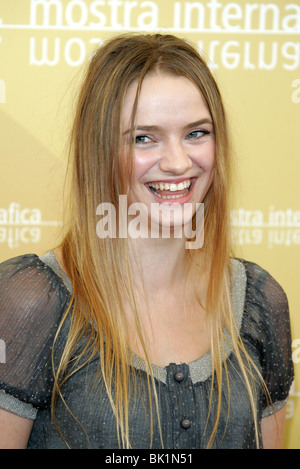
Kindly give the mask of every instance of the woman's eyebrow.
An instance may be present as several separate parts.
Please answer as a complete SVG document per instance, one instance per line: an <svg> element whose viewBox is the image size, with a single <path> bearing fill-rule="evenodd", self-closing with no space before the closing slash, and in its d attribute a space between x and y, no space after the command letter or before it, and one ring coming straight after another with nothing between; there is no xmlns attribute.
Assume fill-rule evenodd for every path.
<svg viewBox="0 0 300 469"><path fill-rule="evenodd" d="M146 132L153 131L161 131L162 129L162 127L161 126L153 125L137 125L134 130L138 130L141 131L141 130ZM125 131L124 130L123 135L125 135L131 132L132 130L133 129L129 129Z"/></svg>
<svg viewBox="0 0 300 469"><path fill-rule="evenodd" d="M184 127L184 129L188 129L193 127L197 127L202 125L205 124L213 124L212 119L209 117L207 117L188 124Z"/></svg>
<svg viewBox="0 0 300 469"><path fill-rule="evenodd" d="M184 130L194 127L205 124L211 124L212 126L212 122L211 118L207 117L205 118L204 118L188 124L184 126ZM160 126L154 125L138 125L136 128L137 131L143 131L147 132L156 131L160 131L164 129ZM131 132L131 129L129 129L125 131L124 130L123 135L125 135Z"/></svg>

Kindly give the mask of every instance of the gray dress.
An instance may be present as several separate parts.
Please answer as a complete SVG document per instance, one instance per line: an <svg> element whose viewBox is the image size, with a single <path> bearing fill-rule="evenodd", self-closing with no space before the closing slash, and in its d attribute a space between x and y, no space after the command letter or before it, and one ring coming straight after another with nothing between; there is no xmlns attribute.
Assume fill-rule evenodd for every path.
<svg viewBox="0 0 300 469"><path fill-rule="evenodd" d="M54 337L63 314L70 300L72 288L70 281L58 265L52 251L41 258L34 254L25 255L3 262L0 266L0 339L5 346L5 363L0 363L0 407L21 416L35 420L28 445L32 449L46 449L67 448L65 441L60 437L51 421L51 398L53 383L51 359ZM285 405L293 378L289 314L286 296L279 284L264 270L255 264L243 260L231 259L232 276L231 293L236 322L246 349L260 370L272 399L273 406L269 407L263 392L258 385L256 404L258 421ZM179 364L171 363L166 367L152 366L158 394L164 449L198 449L206 447L214 423L217 404L217 391L215 385L210 415L207 421L210 398L212 373L211 356L209 352L193 362ZM56 414L59 426L69 447L76 449L92 448L105 449L118 449L117 432L114 415L100 375L97 385L93 387L97 370L98 361L95 357L88 365L83 367L68 380L63 389L63 397L71 412L76 416L76 421L62 401L58 401ZM213 448L243 449L256 447L252 413L247 393L237 360L228 347L225 359L229 376L230 395L225 381L222 390L222 406L219 424ZM143 360L134 355L134 367L139 370L138 389L131 392L129 422L131 446L135 449L146 449L150 447L150 419L146 369ZM65 324L54 351L54 363L58 363L66 340L68 323ZM162 448L155 408L153 414L153 449Z"/></svg>

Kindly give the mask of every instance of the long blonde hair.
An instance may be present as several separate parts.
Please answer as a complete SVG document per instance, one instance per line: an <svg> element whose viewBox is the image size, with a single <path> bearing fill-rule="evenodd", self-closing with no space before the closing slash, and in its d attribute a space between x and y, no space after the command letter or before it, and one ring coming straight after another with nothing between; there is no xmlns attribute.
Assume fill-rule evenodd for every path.
<svg viewBox="0 0 300 469"><path fill-rule="evenodd" d="M126 194L133 173L132 158L128 158L127 167L121 169L122 138L121 119L124 96L132 82L138 82L137 94L132 116L132 131L140 87L146 74L154 70L188 78L199 90L208 107L213 121L216 143L216 158L213 182L205 198L205 242L203 248L210 262L208 285L205 306L207 321L210 326L213 369L212 388L216 379L218 390L218 405L215 423L208 446L212 445L217 430L221 407L222 369L227 364L224 360L224 326L230 333L233 351L238 358L251 403L258 441L253 375L253 367L236 330L230 296L230 242L228 189L230 177L230 155L227 123L219 89L206 63L195 49L185 41L168 34L131 34L117 37L109 41L97 51L91 60L80 92L72 134L71 157L71 190L68 209L67 233L61 245L65 267L73 285L72 299L64 318L71 317L71 326L65 350L58 368L55 372L55 382L53 394L53 416L55 420L55 404L68 377L76 371L79 361L70 363L73 351L82 336L87 335L87 344L78 360L86 354L88 360L99 355L99 368L116 418L120 447L130 448L129 431L129 388L132 384L130 378L134 373L129 359L128 332L123 303L125 292L130 302L135 315L137 333L143 348L149 372L148 384L149 394L155 386L133 292L130 270L127 240L120 238L99 239L96 234L96 207L104 201L113 204L118 218L119 194ZM200 255L196 249L189 254L196 271ZM154 406L159 417L159 401L154 391Z"/></svg>

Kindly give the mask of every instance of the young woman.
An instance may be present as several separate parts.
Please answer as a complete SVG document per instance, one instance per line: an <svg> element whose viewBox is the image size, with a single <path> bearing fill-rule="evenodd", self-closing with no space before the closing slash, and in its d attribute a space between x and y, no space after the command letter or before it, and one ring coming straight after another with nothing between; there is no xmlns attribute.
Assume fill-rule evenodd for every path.
<svg viewBox="0 0 300 469"><path fill-rule="evenodd" d="M267 272L253 263L231 258L228 197L230 177L230 155L226 117L217 85L204 61L189 43L170 35L123 35L108 41L92 58L80 93L72 136L70 168L71 182L66 233L60 247L40 258L31 254L8 260L1 265L1 303L0 332L6 346L6 362L0 365L0 443L1 447L56 448L162 448L171 449L280 447L287 399L293 377L288 306L284 291ZM197 236L204 232L204 242L194 246L191 240Z"/></svg>

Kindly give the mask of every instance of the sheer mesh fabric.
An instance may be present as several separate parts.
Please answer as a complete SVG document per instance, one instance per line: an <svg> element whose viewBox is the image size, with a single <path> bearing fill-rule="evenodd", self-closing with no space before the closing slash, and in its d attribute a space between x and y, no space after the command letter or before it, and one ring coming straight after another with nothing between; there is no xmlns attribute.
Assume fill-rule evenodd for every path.
<svg viewBox="0 0 300 469"><path fill-rule="evenodd" d="M0 339L5 343L6 361L0 364L0 407L27 418L35 419L28 448L67 448L66 443L58 434L52 423L50 410L53 379L51 360L53 340L61 318L70 300L70 287L58 265L53 269L33 253L3 262L0 267ZM235 261L237 268L234 280L243 295L243 299L237 307L240 318L240 334L248 352L260 370L270 393L274 406L270 409L259 386L257 389L257 412L258 420L281 408L286 403L293 376L288 303L284 292L277 282L259 266L243 260ZM214 422L216 407L216 390L214 390L212 411L206 427L211 384L210 353L189 364L171 364L166 368L153 367L158 394L164 444L164 448L187 449L205 448ZM80 423L75 420L62 402L58 402L57 410L58 424L70 448L118 448L117 430L112 410L100 376L96 388L94 384L98 364L95 358L89 365L84 367L70 378L63 389L63 398ZM226 382L222 389L222 408L219 427L214 444L214 448L255 448L255 434L249 401L236 358L229 351L226 361L229 375L230 389L229 419L227 423L229 397ZM139 369L137 391L132 390L130 405L130 433L132 448L150 448L150 421L147 379L142 360L136 358L135 367ZM54 361L58 362L66 340L67 324L55 348ZM155 410L153 416L154 423L153 448L162 448ZM244 285L241 279L242 275L245 279Z"/></svg>

